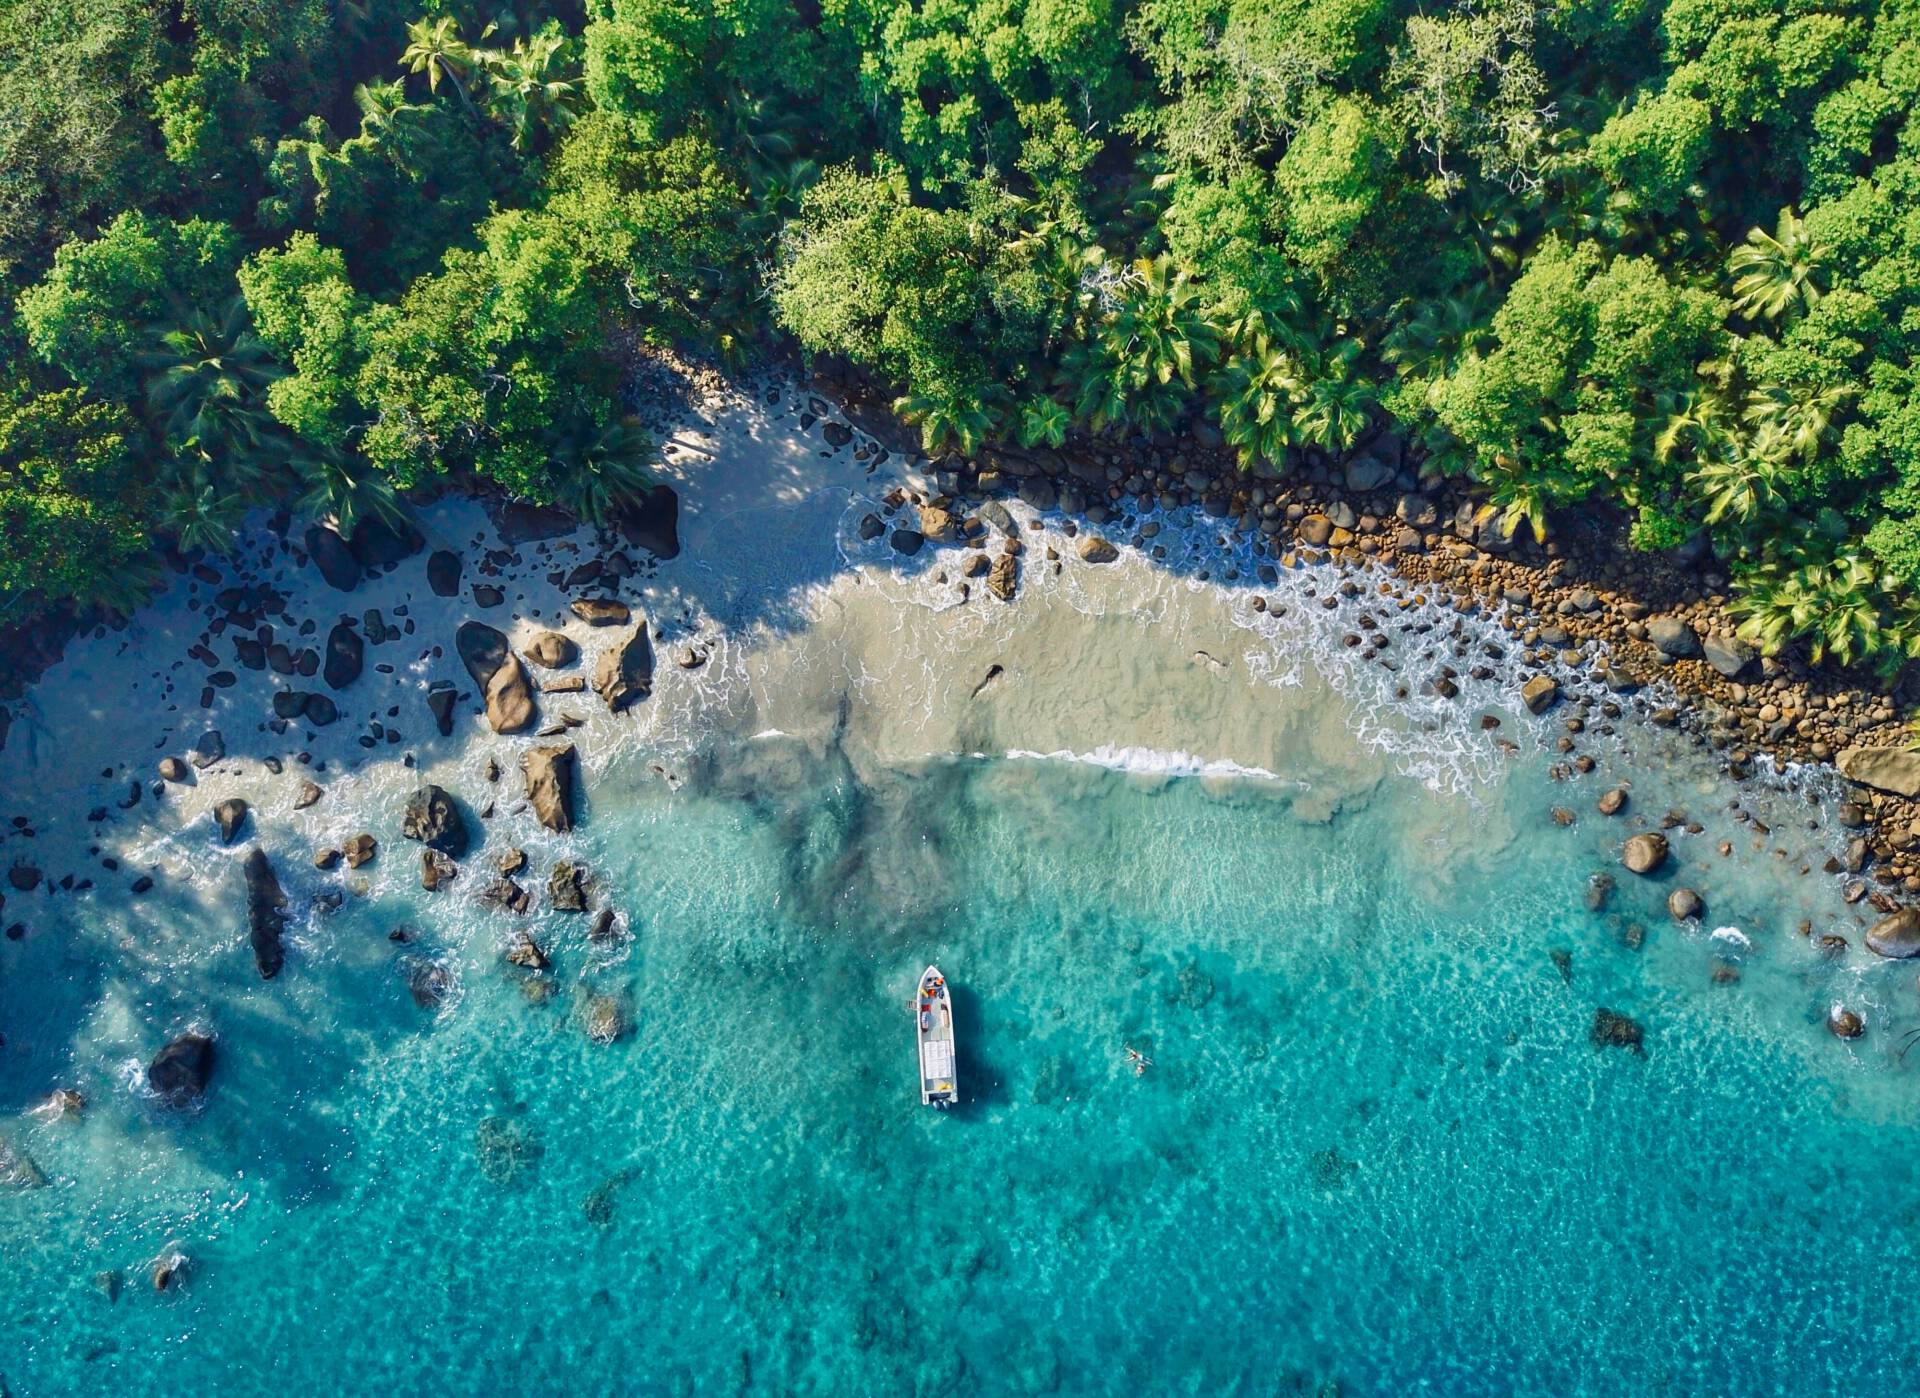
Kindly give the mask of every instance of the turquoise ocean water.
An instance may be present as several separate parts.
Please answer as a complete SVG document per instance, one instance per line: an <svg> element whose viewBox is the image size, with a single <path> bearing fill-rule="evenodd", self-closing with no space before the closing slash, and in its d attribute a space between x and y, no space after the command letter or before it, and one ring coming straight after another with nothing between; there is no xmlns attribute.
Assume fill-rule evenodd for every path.
<svg viewBox="0 0 1920 1398"><path fill-rule="evenodd" d="M1547 1395L1908 1395L1920 1384L1920 1052L1915 967L1872 959L1824 861L1846 836L1796 784L1730 786L1674 734L1586 709L1596 774L1553 779L1562 718L1513 711L1511 673L1444 703L1390 693L1473 643L1450 617L1391 609L1312 571L1283 577L1260 612L1200 522L1168 521L1162 561L1080 569L1067 539L1030 532L1019 606L956 606L951 553L900 560L857 527L885 485L817 480L829 455L777 425L787 406L714 443L720 459L684 486L688 558L631 589L658 625L701 613L761 641L719 644L696 682L671 671L638 720L582 730L591 769L579 830L562 841L503 809L452 892L424 894L397 813L416 776L383 754L325 774L329 799L297 814L286 777L249 789L293 904L286 972L258 980L237 910L237 862L185 796L106 830L128 866L166 865L147 898L95 891L9 904L33 932L0 945L0 1137L38 1163L49 1187L0 1194L0 1391L21 1398L74 1394ZM628 931L597 947L585 918L541 910L521 924L469 897L505 844L527 844L534 891L560 852L588 863ZM944 1115L918 1105L909 993L928 961L956 985L963 1105ZM165 1037L193 1025L215 1035L218 1057L204 1106L173 1112L144 1092L143 1064ZM514 752L467 717L463 738L421 756L470 808L492 799L480 766ZM363 827L383 843L366 888L329 915L315 897L349 885L303 858ZM44 701L119 702L112 636L72 660ZM1672 872L1644 882L1618 869L1619 839L1680 810ZM205 621L180 588L140 623L155 654L179 653ZM257 774L264 693L223 698L238 766ZM418 560L359 593L354 606L422 605ZM54 825L124 788L91 776L46 801ZM1602 1006L1644 1025L1642 1054L1589 1041ZM554 969L537 979L502 960L518 925L548 945ZM523 620L558 605L536 557L509 602ZM485 523L454 509L428 528L477 558ZM1675 925L1663 901L1682 879L1707 899L1700 926ZM57 1085L86 1095L79 1118L45 1121L28 1110ZM1395 638L1375 662L1356 658L1368 606ZM1868 1033L1844 1044L1824 1028L1832 1004L1860 1010ZM188 1257L182 1284L156 1293L150 1263L169 1250ZM446 656L405 665L396 686L457 677ZM370 659L403 659L452 629L447 617ZM630 1023L611 1045L584 1032L590 1003ZM1624 819L1599 818L1593 799L1619 780L1634 790ZM1816 955L1802 925L1850 939L1841 961ZM115 713L100 712L100 760L123 760ZM447 994L423 1009L409 991L428 965ZM266 540L258 562L298 581Z"/></svg>
<svg viewBox="0 0 1920 1398"><path fill-rule="evenodd" d="M600 794L587 847L633 911L631 939L609 951L549 915L555 994L534 1004L490 929L419 898L357 902L304 934L296 974L263 993L240 958L158 953L170 973L96 1000L112 936L17 970L2 992L11 1037L71 1036L83 1121L9 1127L59 1185L0 1199L0 1366L11 1394L350 1391L470 1393L1911 1393L1920 1241L1918 1079L1883 1032L1845 1047L1819 1024L1835 973L1812 969L1764 871L1705 890L1749 945L1669 925L1651 888L1622 888L1604 914L1586 911L1586 876L1610 861L1609 831L1540 820L1557 789L1518 777L1485 798L1525 829L1484 860L1432 852L1451 800L1397 778L1326 813L1269 784L1147 778L1047 761L937 761L869 780L768 739L708 762L679 793ZM213 1020L222 1054L205 1108L182 1118L140 1100L125 1017ZM957 982L966 1104L944 1116L917 1106L906 995L929 959ZM1596 1005L1632 1012L1648 1027L1644 1056L1589 1045ZM589 1042L578 1019L591 992L629 1003L634 1032L611 1046ZM437 1013L409 999L406 958L442 957L458 987ZM142 1265L172 1242L193 1258L186 1286L155 1295ZM1875 969L1859 994L1913 997L1912 974ZM117 1303L94 1280L109 1267L126 1273ZM1124 1046L1154 1060L1136 1077Z"/></svg>

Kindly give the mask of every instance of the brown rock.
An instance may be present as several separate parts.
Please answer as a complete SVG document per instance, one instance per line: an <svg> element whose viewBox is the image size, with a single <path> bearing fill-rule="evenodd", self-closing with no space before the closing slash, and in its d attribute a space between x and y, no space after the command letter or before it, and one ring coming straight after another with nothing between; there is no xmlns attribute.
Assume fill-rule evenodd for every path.
<svg viewBox="0 0 1920 1398"><path fill-rule="evenodd" d="M1920 911L1909 907L1899 909L1875 923L1866 936L1866 946L1878 955L1893 959L1905 959L1920 957Z"/></svg>
<svg viewBox="0 0 1920 1398"><path fill-rule="evenodd" d="M630 619L630 610L626 604L615 599L586 597L575 599L571 602L571 609L578 618L592 626L625 625Z"/></svg>
<svg viewBox="0 0 1920 1398"><path fill-rule="evenodd" d="M1623 845L1623 863L1628 870L1639 875L1650 875L1662 867L1668 858L1669 846L1664 836L1657 833L1641 833L1628 838Z"/></svg>
<svg viewBox="0 0 1920 1398"><path fill-rule="evenodd" d="M632 634L624 641L602 652L595 666L593 686L613 712L619 712L632 703L650 696L655 663L646 620L642 618Z"/></svg>
<svg viewBox="0 0 1920 1398"><path fill-rule="evenodd" d="M505 954L505 958L509 964L538 972L549 970L551 964L546 953L525 931L516 933Z"/></svg>
<svg viewBox="0 0 1920 1398"><path fill-rule="evenodd" d="M576 759L574 746L569 743L534 747L523 754L522 763L526 794L541 824L551 830L564 833L573 829L572 807Z"/></svg>
<svg viewBox="0 0 1920 1398"><path fill-rule="evenodd" d="M1865 1025L1862 1015L1849 1008L1836 1004L1829 1009L1826 1021L1827 1027L1837 1037L1844 1040L1857 1039L1864 1034Z"/></svg>

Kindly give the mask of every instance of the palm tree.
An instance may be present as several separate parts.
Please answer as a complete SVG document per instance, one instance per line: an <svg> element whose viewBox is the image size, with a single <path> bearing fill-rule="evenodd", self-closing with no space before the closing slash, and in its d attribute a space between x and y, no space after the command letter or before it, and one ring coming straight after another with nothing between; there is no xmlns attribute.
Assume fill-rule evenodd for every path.
<svg viewBox="0 0 1920 1398"><path fill-rule="evenodd" d="M1058 450L1063 444L1073 417L1065 407L1052 397L1042 394L1034 397L1023 406L1021 415L1020 438L1023 446L1032 447L1042 444Z"/></svg>
<svg viewBox="0 0 1920 1398"><path fill-rule="evenodd" d="M1825 388L1803 383L1792 385L1767 384L1750 396L1742 417L1759 431L1777 436L1788 452L1810 462L1817 456L1821 444L1831 428L1834 414L1842 403L1857 391L1851 384Z"/></svg>
<svg viewBox="0 0 1920 1398"><path fill-rule="evenodd" d="M225 557L233 553L235 532L249 509L248 501L238 492L220 490L205 461L196 461L179 469L177 476L160 490L158 517L159 526L174 536L181 550L199 549Z"/></svg>
<svg viewBox="0 0 1920 1398"><path fill-rule="evenodd" d="M581 94L576 76L561 76L557 69L570 47L565 35L549 30L530 38L518 38L510 50L479 51L476 56L484 68L491 86L490 110L508 127L515 150L527 150L539 135L562 131L573 121Z"/></svg>
<svg viewBox="0 0 1920 1398"><path fill-rule="evenodd" d="M1660 424L1653 441L1655 458L1662 462L1670 462L1689 450L1696 459L1711 458L1729 449L1738 440L1739 430L1730 397L1717 387L1703 383L1680 393L1664 393L1656 396L1654 417Z"/></svg>
<svg viewBox="0 0 1920 1398"><path fill-rule="evenodd" d="M1688 482L1702 493L1709 507L1703 521L1711 526L1730 516L1742 526L1749 524L1780 498L1779 483L1785 472L1785 463L1779 455L1760 452L1739 452L1730 457L1705 459L1687 474Z"/></svg>
<svg viewBox="0 0 1920 1398"><path fill-rule="evenodd" d="M351 538L363 523L374 519L398 529L407 522L407 514L389 477L370 462L330 450L297 454L291 465L305 486L293 501L294 508L317 520L332 520L343 537Z"/></svg>
<svg viewBox="0 0 1920 1398"><path fill-rule="evenodd" d="M892 406L905 420L920 427L923 448L930 457L938 457L953 449L966 458L973 456L999 425L1000 417L993 392L965 388L953 389L936 387L902 396Z"/></svg>
<svg viewBox="0 0 1920 1398"><path fill-rule="evenodd" d="M1091 341L1070 348L1061 366L1074 390L1077 415L1098 431L1110 424L1132 422L1152 429L1172 426L1196 382L1196 376L1217 354L1220 337L1204 313L1197 285L1164 254L1158 257L1137 259L1121 276L1112 311L1095 328Z"/></svg>
<svg viewBox="0 0 1920 1398"><path fill-rule="evenodd" d="M258 447L272 426L261 406L261 394L284 373L265 344L254 334L244 300L233 297L218 318L203 309L192 309L180 324L162 330L141 363L149 370L146 393L149 412L170 442L196 442L202 451L215 456L231 450L238 468L246 451Z"/></svg>
<svg viewBox="0 0 1920 1398"><path fill-rule="evenodd" d="M550 467L556 502L582 520L603 525L638 501L655 482L650 468L655 456L653 440L634 416L605 425L580 416L554 442L550 450Z"/></svg>
<svg viewBox="0 0 1920 1398"><path fill-rule="evenodd" d="M408 25L406 32L408 43L399 60L407 73L427 75L430 91L437 93L441 78L446 79L469 112L475 112L474 105L461 76L471 72L476 62L476 51L460 35L457 19L444 15L436 19L422 18ZM493 32L495 25L489 24L480 36L484 40Z"/></svg>
<svg viewBox="0 0 1920 1398"><path fill-rule="evenodd" d="M1354 366L1362 350L1359 340L1346 340L1322 360L1319 371L1311 375L1304 402L1295 410L1293 421L1302 441L1336 452L1348 450L1372 424L1372 409L1378 397L1376 386L1354 375Z"/></svg>
<svg viewBox="0 0 1920 1398"><path fill-rule="evenodd" d="M1778 320L1808 311L1822 295L1815 277L1828 250L1809 235L1802 220L1787 207L1781 212L1773 235L1757 227L1750 230L1745 241L1733 250L1728 259L1735 309L1750 319Z"/></svg>
<svg viewBox="0 0 1920 1398"><path fill-rule="evenodd" d="M1253 353L1233 356L1214 376L1209 385L1223 438L1238 451L1241 469L1248 469L1261 459L1278 468L1285 463L1285 448L1295 442L1294 412L1306 400L1306 388L1296 359L1288 352L1263 340Z"/></svg>
<svg viewBox="0 0 1920 1398"><path fill-rule="evenodd" d="M1382 341L1382 357L1403 376L1437 378L1449 375L1463 359L1492 344L1491 318L1495 300L1490 285L1475 281L1462 293L1423 302Z"/></svg>
<svg viewBox="0 0 1920 1398"><path fill-rule="evenodd" d="M1873 567L1855 553L1828 559L1804 554L1767 564L1739 581L1740 594L1729 606L1729 613L1739 619L1737 633L1771 655L1792 639L1807 637L1812 658L1817 663L1829 657L1846 666L1885 650L1890 640L1882 630L1882 597Z"/></svg>

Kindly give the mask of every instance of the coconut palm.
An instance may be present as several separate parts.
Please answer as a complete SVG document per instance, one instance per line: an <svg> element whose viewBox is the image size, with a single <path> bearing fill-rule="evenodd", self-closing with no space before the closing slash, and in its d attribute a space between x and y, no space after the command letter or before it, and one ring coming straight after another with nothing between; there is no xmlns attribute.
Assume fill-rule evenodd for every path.
<svg viewBox="0 0 1920 1398"><path fill-rule="evenodd" d="M218 316L201 308L190 311L180 323L160 330L140 363L148 372L146 395L149 414L169 441L194 444L213 458L231 456L233 470L244 473L248 463L243 459L272 432L272 423L262 406L262 393L284 373L265 344L255 335L244 301L235 297Z"/></svg>
<svg viewBox="0 0 1920 1398"><path fill-rule="evenodd" d="M1348 450L1372 424L1372 409L1378 397L1376 386L1354 375L1354 367L1362 348L1358 341L1348 340L1322 359L1317 372L1310 374L1305 397L1293 414L1293 424L1301 441L1331 451Z"/></svg>
<svg viewBox="0 0 1920 1398"><path fill-rule="evenodd" d="M1073 417L1066 407L1050 396L1037 395L1022 406L1019 438L1024 446L1033 447L1043 444L1057 450L1063 445Z"/></svg>
<svg viewBox="0 0 1920 1398"><path fill-rule="evenodd" d="M250 507L245 497L236 491L222 489L207 462L203 459L181 464L172 480L161 488L158 504L158 523L163 530L172 534L181 550L199 549L222 556L231 555L235 545L235 533Z"/></svg>
<svg viewBox="0 0 1920 1398"><path fill-rule="evenodd" d="M920 427L923 448L930 457L938 457L952 450L968 458L974 455L1000 424L995 394L967 388L952 389L941 386L905 395L895 400L893 407L905 420Z"/></svg>
<svg viewBox="0 0 1920 1398"><path fill-rule="evenodd" d="M1656 394L1653 418L1659 424L1653 440L1654 455L1660 462L1669 462L1688 454L1697 459L1707 459L1730 450L1741 434L1729 395L1713 385L1702 383L1683 392Z"/></svg>
<svg viewBox="0 0 1920 1398"><path fill-rule="evenodd" d="M562 67L571 47L563 34L550 30L529 38L520 37L510 49L475 51L489 83L489 111L508 128L514 149L527 150L539 137L563 131L573 121L582 93L576 76L563 75Z"/></svg>
<svg viewBox="0 0 1920 1398"><path fill-rule="evenodd" d="M1459 294L1421 302L1382 342L1382 357L1404 376L1439 378L1451 373L1461 360L1492 345L1491 316L1496 302L1490 285L1476 282Z"/></svg>
<svg viewBox="0 0 1920 1398"><path fill-rule="evenodd" d="M1780 500L1780 483L1787 471L1783 453L1766 451L1740 451L1730 456L1703 460L1687 474L1688 483L1701 493L1708 506L1703 522L1711 526L1729 518L1744 527Z"/></svg>
<svg viewBox="0 0 1920 1398"><path fill-rule="evenodd" d="M1797 556L1765 565L1740 580L1740 594L1729 606L1729 613L1739 619L1737 634L1758 644L1765 654L1775 654L1791 640L1805 637L1815 663L1830 657L1845 666L1870 657L1896 639L1882 633L1882 597L1873 567L1855 553L1831 558Z"/></svg>
<svg viewBox="0 0 1920 1398"><path fill-rule="evenodd" d="M1298 363L1292 354L1273 344L1262 341L1254 352L1234 356L1214 375L1209 384L1223 439L1237 450L1242 469L1248 469L1261 459L1277 467L1285 463L1285 448L1295 443L1294 412L1306 401L1307 389Z"/></svg>
<svg viewBox="0 0 1920 1398"><path fill-rule="evenodd" d="M361 525L373 519L396 528L406 524L407 514L387 473L362 458L352 458L335 451L316 451L295 455L291 465L304 486L293 501L294 508L313 518L332 522L344 537L351 538Z"/></svg>
<svg viewBox="0 0 1920 1398"><path fill-rule="evenodd" d="M1757 430L1777 436L1788 452L1808 461L1813 460L1831 428L1835 411L1858 390L1849 385L1822 387L1810 384L1781 385L1769 383L1752 394L1742 417Z"/></svg>
<svg viewBox="0 0 1920 1398"><path fill-rule="evenodd" d="M1750 230L1745 241L1733 250L1728 259L1735 309L1751 319L1779 320L1807 312L1822 295L1815 278L1828 250L1812 238L1802 221L1788 208L1782 210L1772 235L1757 227Z"/></svg>
<svg viewBox="0 0 1920 1398"><path fill-rule="evenodd" d="M1079 418L1098 431L1111 424L1132 423L1149 428L1168 428L1177 419L1201 372L1218 352L1219 336L1203 310L1197 285L1166 256L1137 259L1120 276L1110 312L1095 327L1089 341L1070 347L1061 364Z"/></svg>
<svg viewBox="0 0 1920 1398"><path fill-rule="evenodd" d="M603 525L639 500L655 482L650 468L655 457L654 442L635 417L603 424L581 416L557 436L550 448L550 470L556 502L583 520Z"/></svg>
<svg viewBox="0 0 1920 1398"><path fill-rule="evenodd" d="M426 75L430 91L437 93L441 80L446 79L469 112L476 111L462 75L470 75L478 61L475 49L461 37L457 19L444 15L434 19L424 17L408 25L406 32L408 43L399 60L407 73ZM482 40L490 36L496 26L489 24L480 36Z"/></svg>

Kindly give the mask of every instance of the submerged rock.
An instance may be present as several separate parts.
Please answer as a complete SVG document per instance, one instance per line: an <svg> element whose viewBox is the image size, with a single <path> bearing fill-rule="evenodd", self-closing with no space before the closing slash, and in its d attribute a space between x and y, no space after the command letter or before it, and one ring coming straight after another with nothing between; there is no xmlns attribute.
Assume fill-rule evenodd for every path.
<svg viewBox="0 0 1920 1398"><path fill-rule="evenodd" d="M619 712L633 702L650 696L655 663L646 620L642 618L631 635L624 641L602 652L597 661L593 678L593 687L613 712Z"/></svg>
<svg viewBox="0 0 1920 1398"><path fill-rule="evenodd" d="M147 1079L150 1089L174 1105L182 1105L204 1094L214 1065L214 1041L206 1035L190 1031L167 1043L150 1062L147 1071Z"/></svg>
<svg viewBox="0 0 1920 1398"><path fill-rule="evenodd" d="M564 833L573 829L572 809L575 768L575 749L571 743L534 747L523 754L522 763L527 798L541 824L552 831Z"/></svg>
<svg viewBox="0 0 1920 1398"><path fill-rule="evenodd" d="M243 868L246 890L249 937L259 973L265 979L273 979L285 964L282 938L288 901L263 850L256 845L247 854Z"/></svg>
<svg viewBox="0 0 1920 1398"><path fill-rule="evenodd" d="M1626 1049L1636 1054L1643 1053L1644 1029L1640 1023L1628 1016L1603 1007L1597 1009L1590 1030L1590 1040L1594 1046L1603 1048L1610 1047Z"/></svg>
<svg viewBox="0 0 1920 1398"><path fill-rule="evenodd" d="M482 1119L476 1130L476 1153L482 1173L495 1184L508 1185L517 1183L536 1168L544 1150L529 1129L505 1117L495 1116Z"/></svg>
<svg viewBox="0 0 1920 1398"><path fill-rule="evenodd" d="M411 794L404 810L402 832L406 838L417 840L456 859L464 856L471 842L464 820L451 796L439 785L428 783Z"/></svg>
<svg viewBox="0 0 1920 1398"><path fill-rule="evenodd" d="M630 1014L624 997L611 994L597 993L587 997L583 1012L583 1024L588 1039L597 1044L611 1044L626 1034L630 1027Z"/></svg>
<svg viewBox="0 0 1920 1398"><path fill-rule="evenodd" d="M404 973L409 994L414 1004L423 1009L438 1009L452 993L455 983L453 972L443 961L424 957L413 957L404 964Z"/></svg>
<svg viewBox="0 0 1920 1398"><path fill-rule="evenodd" d="M47 1179L37 1164L29 1155L10 1144L4 1137L0 1137L0 1191L16 1192L45 1187Z"/></svg>

